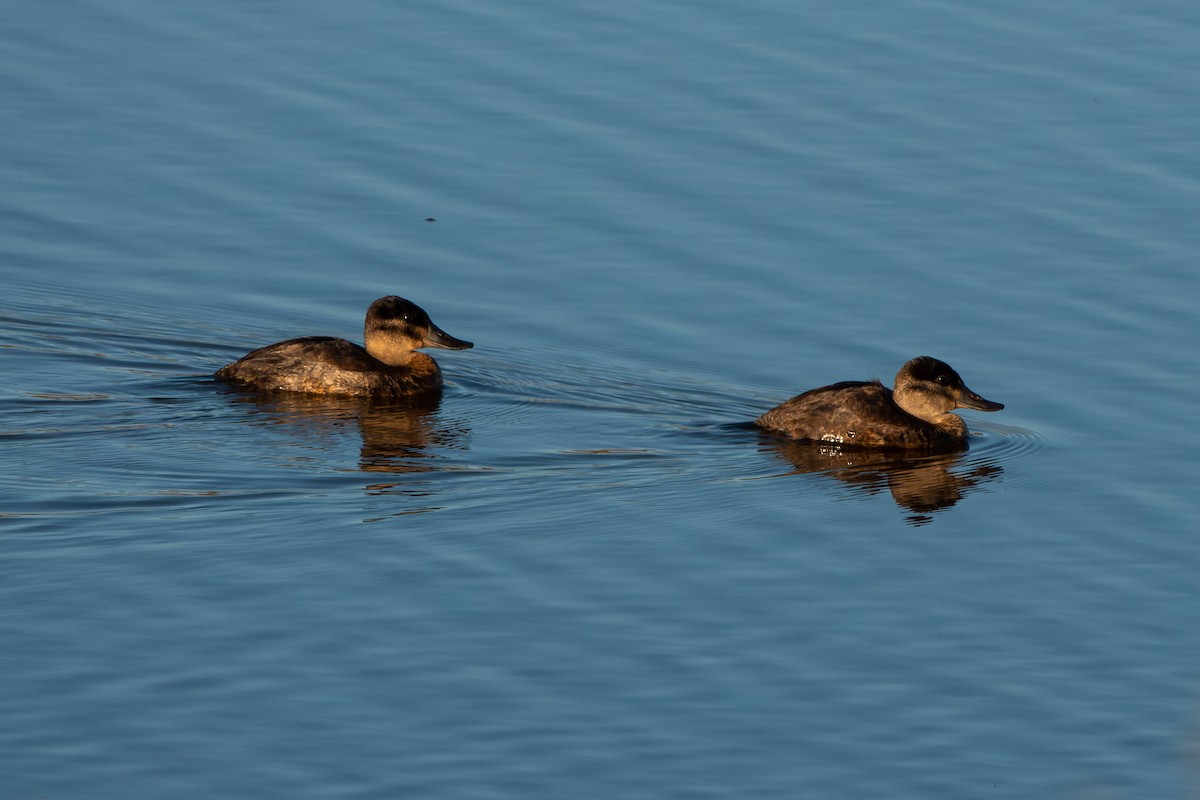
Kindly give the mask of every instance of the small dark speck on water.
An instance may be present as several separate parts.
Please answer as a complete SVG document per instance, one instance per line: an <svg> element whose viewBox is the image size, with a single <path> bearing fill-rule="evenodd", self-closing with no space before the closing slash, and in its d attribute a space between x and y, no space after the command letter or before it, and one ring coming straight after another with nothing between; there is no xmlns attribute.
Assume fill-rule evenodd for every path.
<svg viewBox="0 0 1200 800"><path fill-rule="evenodd" d="M436 218L431 217L427 217L424 221L429 222L437 222Z"/></svg>

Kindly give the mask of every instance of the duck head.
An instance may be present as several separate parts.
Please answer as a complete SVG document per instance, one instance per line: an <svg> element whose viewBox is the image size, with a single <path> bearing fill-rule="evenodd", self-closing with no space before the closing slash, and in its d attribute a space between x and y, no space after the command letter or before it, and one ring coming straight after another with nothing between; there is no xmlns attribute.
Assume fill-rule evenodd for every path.
<svg viewBox="0 0 1200 800"><path fill-rule="evenodd" d="M947 415L957 408L966 408L989 412L1001 410L1005 405L987 400L969 389L956 371L944 362L927 356L919 356L906 363L896 375L893 394L896 404L909 413L919 418L935 424L943 424Z"/></svg>
<svg viewBox="0 0 1200 800"><path fill-rule="evenodd" d="M408 361L414 350L423 347L431 347L449 349L467 349L474 346L471 342L455 338L436 326L424 310L412 302L397 296L386 296L373 302L368 309L364 326L364 345L369 354L387 364L398 365Z"/></svg>

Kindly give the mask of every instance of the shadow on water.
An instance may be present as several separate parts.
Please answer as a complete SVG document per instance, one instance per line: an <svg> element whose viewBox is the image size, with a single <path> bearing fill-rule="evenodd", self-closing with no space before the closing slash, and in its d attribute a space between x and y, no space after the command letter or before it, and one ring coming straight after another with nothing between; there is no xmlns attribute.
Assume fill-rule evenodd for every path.
<svg viewBox="0 0 1200 800"><path fill-rule="evenodd" d="M466 451L470 430L459 421L449 422L438 413L441 400L439 396L385 400L357 397L336 397L283 393L254 393L222 387L233 409L245 413L252 424L270 425L306 441L319 441L356 432L360 439L358 470L369 473L402 474L427 473L442 470L445 449ZM370 490L387 490L392 484L369 485Z"/></svg>
<svg viewBox="0 0 1200 800"><path fill-rule="evenodd" d="M933 521L935 514L956 505L970 494L1003 475L1004 469L990 456L973 455L968 451L945 454L918 454L893 451L880 452L796 441L760 433L760 449L785 461L792 467L790 474L820 475L841 483L855 496L866 497L888 492L899 508L912 512L906 519L909 524L919 526Z"/></svg>

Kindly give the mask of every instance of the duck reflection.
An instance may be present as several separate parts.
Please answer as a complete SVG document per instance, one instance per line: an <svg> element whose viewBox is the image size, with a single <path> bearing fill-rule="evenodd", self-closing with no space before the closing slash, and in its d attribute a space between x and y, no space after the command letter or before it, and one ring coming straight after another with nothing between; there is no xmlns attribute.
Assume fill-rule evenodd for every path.
<svg viewBox="0 0 1200 800"><path fill-rule="evenodd" d="M775 452L792 465L795 473L822 474L847 484L855 494L872 495L888 490L898 506L914 513L906 519L910 524L921 525L932 521L933 514L955 505L969 493L1003 474L1003 468L985 458L971 458L968 451L945 454L920 454L902 451L883 452L875 450L857 449L762 436L762 448Z"/></svg>
<svg viewBox="0 0 1200 800"><path fill-rule="evenodd" d="M466 450L469 430L461 424L447 422L437 414L441 398L437 395L392 399L303 395L298 393L231 393L230 401L255 414L261 414L263 424L285 425L298 436L311 440L343 435L356 427L361 438L359 468L364 471L396 474L433 472L442 468L437 451L448 449ZM368 487L378 491L390 488L388 484Z"/></svg>

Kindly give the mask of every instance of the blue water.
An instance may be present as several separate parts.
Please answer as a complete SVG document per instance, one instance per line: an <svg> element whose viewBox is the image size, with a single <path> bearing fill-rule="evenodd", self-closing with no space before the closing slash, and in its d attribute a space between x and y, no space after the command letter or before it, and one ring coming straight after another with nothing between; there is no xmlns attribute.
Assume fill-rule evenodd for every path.
<svg viewBox="0 0 1200 800"><path fill-rule="evenodd" d="M1200 9L1183 2L820 5L639 2L177 4L82 1L23 5L0 28L0 676L0 799L188 797L385 798L1200 798L1200 501L1195 493L1200 213ZM303 334L359 337L365 306L391 292L411 298L474 350L437 353L448 387L433 410L240 394L210 380L213 370L257 346ZM974 435L970 452L900 464L788 446L743 424L790 395L838 380L883 377L923 352L949 361L982 396L1007 404L1000 414L965 413Z"/></svg>

